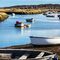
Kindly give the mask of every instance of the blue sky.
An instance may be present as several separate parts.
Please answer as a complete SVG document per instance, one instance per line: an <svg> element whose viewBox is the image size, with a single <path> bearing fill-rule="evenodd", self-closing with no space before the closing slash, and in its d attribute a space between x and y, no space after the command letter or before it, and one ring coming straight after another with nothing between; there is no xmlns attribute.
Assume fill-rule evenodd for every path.
<svg viewBox="0 0 60 60"><path fill-rule="evenodd" d="M8 6L17 5L23 5L21 4L25 5L29 5L33 4L31 5L36 4L60 4L60 0L0 0L0 7Z"/></svg>

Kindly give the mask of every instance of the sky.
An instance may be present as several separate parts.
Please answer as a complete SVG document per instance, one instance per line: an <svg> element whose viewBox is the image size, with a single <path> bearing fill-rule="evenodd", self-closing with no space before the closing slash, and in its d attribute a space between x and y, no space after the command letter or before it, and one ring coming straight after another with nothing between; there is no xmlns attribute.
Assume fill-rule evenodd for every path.
<svg viewBox="0 0 60 60"><path fill-rule="evenodd" d="M33 4L31 5L37 4L35 5L40 4L60 4L60 0L0 0L0 7L8 6L19 5L30 5Z"/></svg>

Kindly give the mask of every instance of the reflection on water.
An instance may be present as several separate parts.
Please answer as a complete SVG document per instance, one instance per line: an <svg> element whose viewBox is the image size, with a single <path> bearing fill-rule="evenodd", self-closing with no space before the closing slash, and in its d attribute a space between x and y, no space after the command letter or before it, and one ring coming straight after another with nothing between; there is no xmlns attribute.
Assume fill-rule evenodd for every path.
<svg viewBox="0 0 60 60"><path fill-rule="evenodd" d="M29 44L30 42L30 38L28 37L32 35L35 36L49 36L47 37L51 36L55 37L56 36L60 36L60 21L59 20L54 18L55 19L50 19L46 17L41 14L36 14L38 15L17 15L14 17L13 18L10 14L10 17L6 20L5 21L0 23L0 47L4 47L9 46L16 45ZM32 27L30 28L21 29L19 28L15 28L14 25L16 21L21 21L25 23L27 22L25 20L28 18L34 18L35 22L33 24L32 22Z"/></svg>

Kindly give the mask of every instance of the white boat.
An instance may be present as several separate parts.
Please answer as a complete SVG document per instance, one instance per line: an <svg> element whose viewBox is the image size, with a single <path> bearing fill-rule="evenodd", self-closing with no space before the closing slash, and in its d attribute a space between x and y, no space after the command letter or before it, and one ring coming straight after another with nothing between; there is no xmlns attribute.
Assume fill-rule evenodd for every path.
<svg viewBox="0 0 60 60"><path fill-rule="evenodd" d="M60 15L59 13L53 12L47 12L45 13L46 17L53 17L57 18L58 16L59 15Z"/></svg>
<svg viewBox="0 0 60 60"><path fill-rule="evenodd" d="M60 37L40 37L30 36L31 42L31 44L36 45L53 45L60 44Z"/></svg>
<svg viewBox="0 0 60 60"><path fill-rule="evenodd" d="M58 59L57 54L47 51L40 50L30 49L0 49L0 60L55 60L53 59L57 60Z"/></svg>
<svg viewBox="0 0 60 60"><path fill-rule="evenodd" d="M45 16L50 17L58 17L58 14L56 13L52 13L54 14L48 14Z"/></svg>
<svg viewBox="0 0 60 60"><path fill-rule="evenodd" d="M44 13L43 14L43 15L52 14L54 12L49 11Z"/></svg>

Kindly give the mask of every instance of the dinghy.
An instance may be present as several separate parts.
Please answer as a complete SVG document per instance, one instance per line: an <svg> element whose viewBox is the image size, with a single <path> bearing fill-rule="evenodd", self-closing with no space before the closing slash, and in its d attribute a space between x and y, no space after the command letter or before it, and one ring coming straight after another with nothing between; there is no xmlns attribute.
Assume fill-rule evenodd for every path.
<svg viewBox="0 0 60 60"><path fill-rule="evenodd" d="M28 19L26 19L26 22L34 22L34 19L32 18Z"/></svg>
<svg viewBox="0 0 60 60"><path fill-rule="evenodd" d="M57 54L47 51L39 50L27 49L0 49L0 60L49 60L58 59Z"/></svg>

